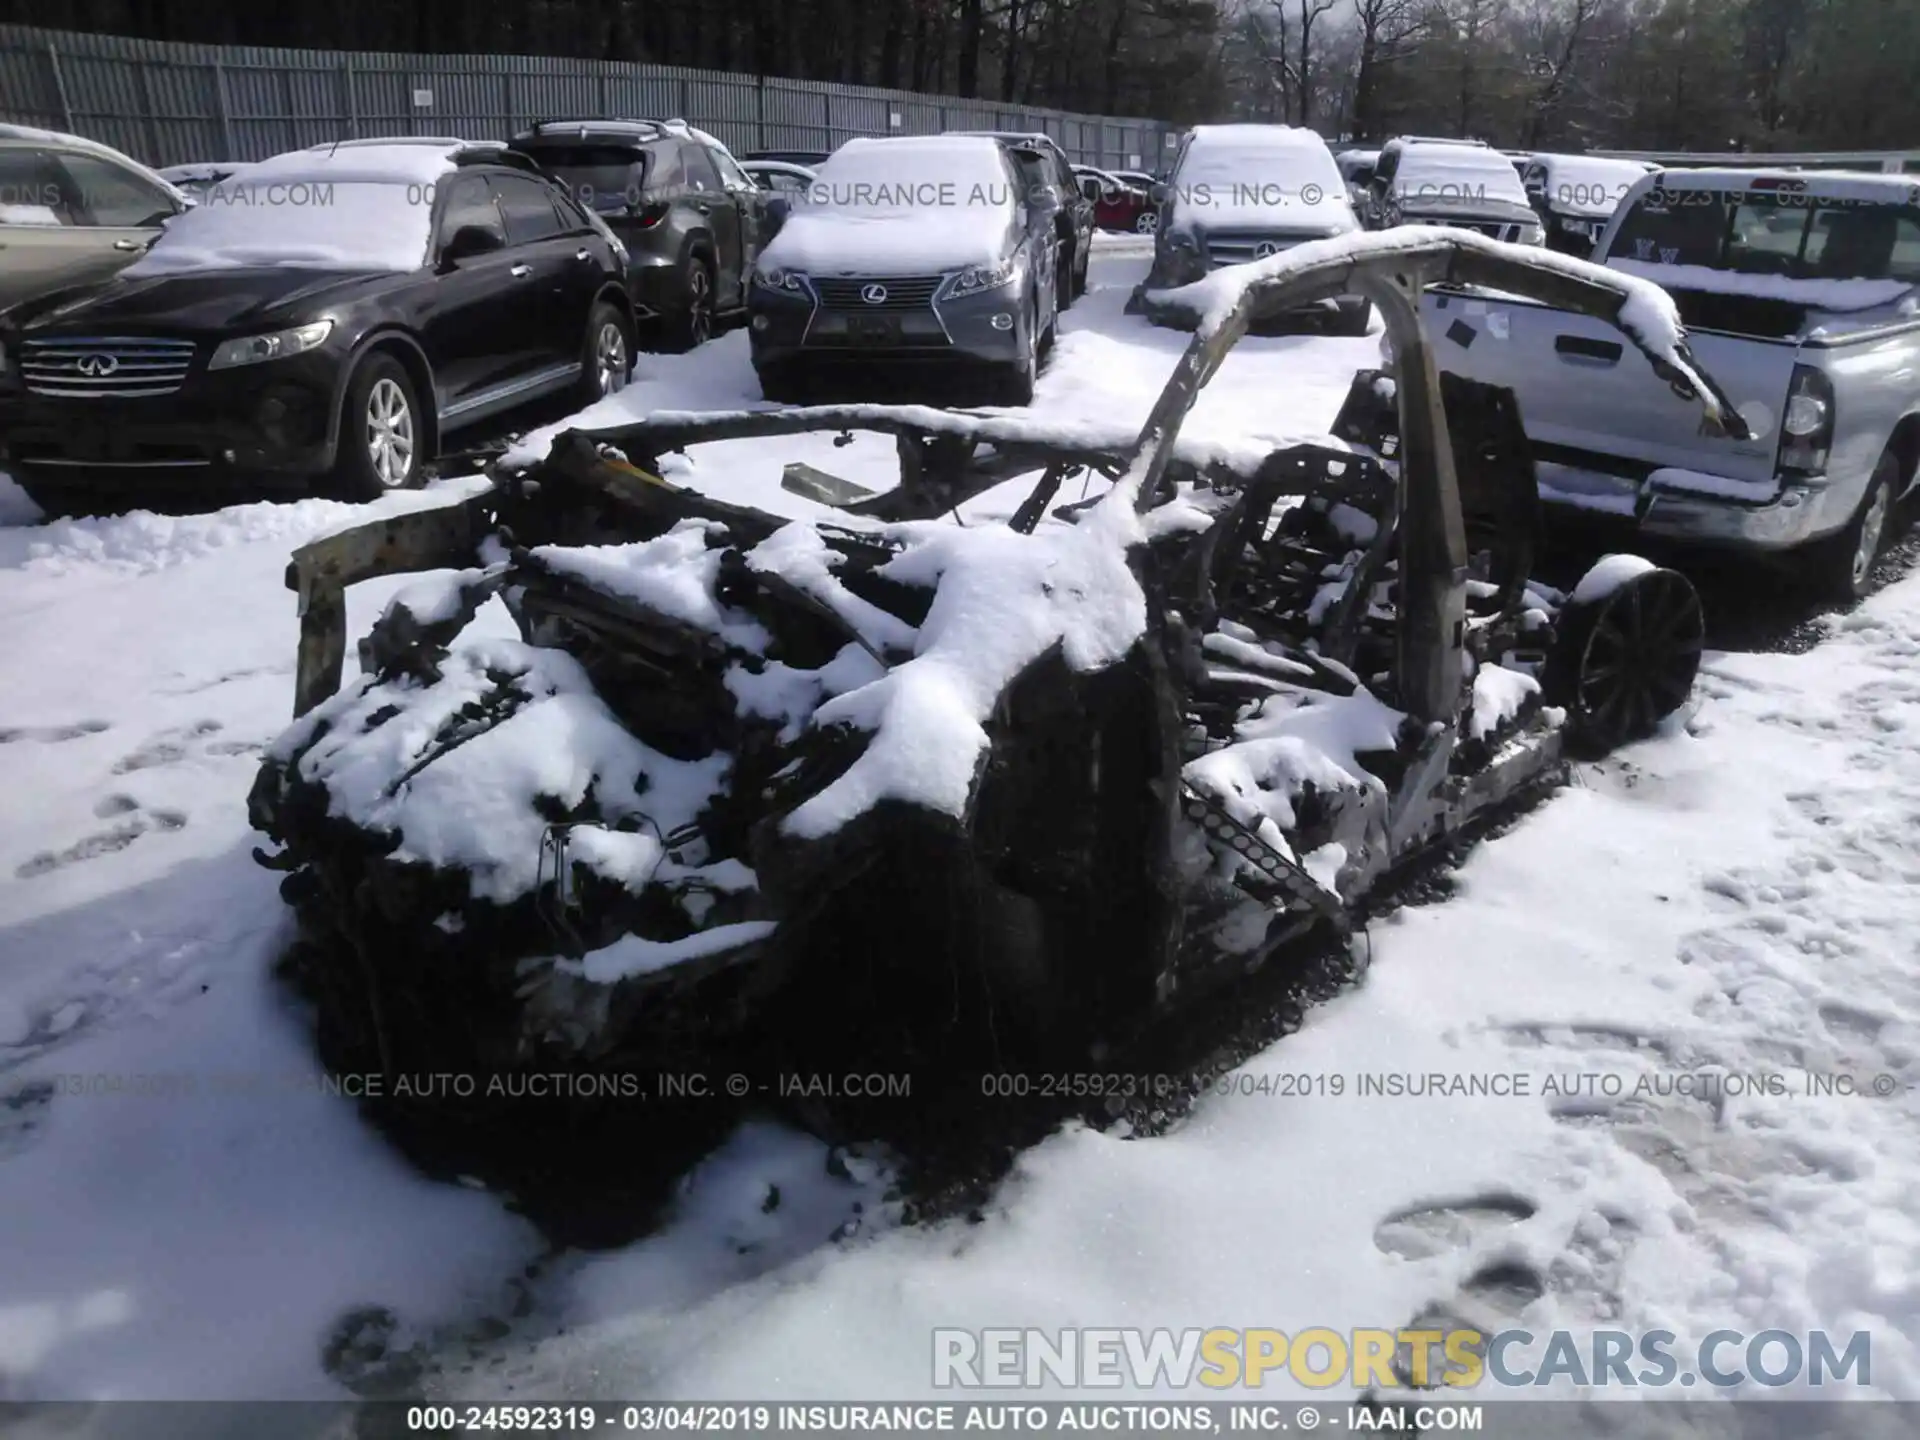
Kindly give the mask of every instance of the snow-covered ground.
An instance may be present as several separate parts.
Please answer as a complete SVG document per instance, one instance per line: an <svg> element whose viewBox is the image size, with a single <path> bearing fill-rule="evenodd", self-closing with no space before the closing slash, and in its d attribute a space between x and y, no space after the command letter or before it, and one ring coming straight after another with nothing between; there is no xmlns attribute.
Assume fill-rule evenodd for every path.
<svg viewBox="0 0 1920 1440"><path fill-rule="evenodd" d="M1912 960L1920 922L1920 578L1896 583L1803 656L1711 656L1688 723L1599 767L1468 860L1456 897L1374 927L1369 978L1247 1068L1294 1092L1215 1096L1160 1139L1067 1132L1031 1151L982 1223L906 1229L889 1222L880 1175L830 1172L816 1142L773 1127L750 1127L689 1178L682 1215L654 1237L616 1253L555 1256L491 1195L421 1180L338 1099L322 1095L301 1020L267 972L287 929L273 874L252 863L244 803L259 751L287 721L297 623L281 574L292 546L365 513L325 502L34 526L22 497L0 491L0 1102L0 1399L337 1395L322 1356L343 1333L436 1393L499 1397L885 1398L932 1395L933 1327L1396 1327L1436 1308L1506 1307L1530 1328L1672 1329L1683 1344L1716 1329L1872 1331L1875 1389L1920 1400L1920 982ZM1038 391L1048 414L1093 419L1143 411L1182 343L1119 312L1146 259L1138 245L1104 251ZM1193 426L1226 439L1323 428L1374 340L1247 340L1206 395ZM685 357L657 357L615 407L726 408L756 400L742 334ZM869 480L848 450L807 457L775 440L707 447L686 476L732 499L805 511L777 480L793 457ZM1503 1076L1519 1097L1358 1097L1363 1076ZM361 634L399 581L354 592L350 628ZM1805 1074L1851 1076L1861 1098L1807 1096ZM1677 1093L1728 1071L1742 1093L1717 1103ZM1517 1265L1545 1292L1512 1298ZM1776 1075L1788 1094L1745 1094ZM1502 1261L1505 1285L1472 1283Z"/></svg>

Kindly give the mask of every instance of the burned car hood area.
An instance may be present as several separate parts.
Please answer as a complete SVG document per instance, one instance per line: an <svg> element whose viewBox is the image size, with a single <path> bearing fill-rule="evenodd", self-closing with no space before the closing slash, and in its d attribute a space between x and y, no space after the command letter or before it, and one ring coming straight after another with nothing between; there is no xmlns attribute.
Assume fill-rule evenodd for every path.
<svg viewBox="0 0 1920 1440"><path fill-rule="evenodd" d="M1164 1026L1346 934L1384 884L1420 856L1560 779L1568 747L1600 750L1648 733L1688 699L1704 634L1699 602L1683 577L1632 557L1611 556L1570 593L1530 578L1538 493L1512 393L1437 375L1415 309L1422 287L1443 280L1496 286L1610 319L1712 423L1729 423L1658 289L1574 260L1447 231L1405 230L1309 244L1147 302L1185 317L1195 336L1139 432L1099 444L1005 417L867 406L656 419L559 440L547 457L468 500L333 535L297 551L288 575L303 616L296 720L266 754L250 803L302 930L285 971L313 1004L325 1063L386 1081L374 1110L430 1159L530 1189L589 1154L671 1175L753 1109L771 1108L836 1139L938 1140L943 1117L981 1114L993 1075L1128 1071ZM1253 321L1307 300L1356 292L1387 317L1395 370L1358 374L1331 435L1229 467L1182 445L1181 419ZM896 436L902 483L878 495L790 466L790 486L840 506L840 520L784 520L669 484L659 462L675 449L745 435L860 430ZM347 586L412 570L443 572L400 593L359 646L362 673L342 690ZM958 523L959 504L1022 475L1032 488L1008 521ZM461 636L494 596L514 618L517 640ZM470 1094L418 1093L393 1081L444 1073L474 1078ZM1086 476L1095 496L1060 505L1062 486ZM528 1075L549 1077L542 1109L526 1102Z"/></svg>

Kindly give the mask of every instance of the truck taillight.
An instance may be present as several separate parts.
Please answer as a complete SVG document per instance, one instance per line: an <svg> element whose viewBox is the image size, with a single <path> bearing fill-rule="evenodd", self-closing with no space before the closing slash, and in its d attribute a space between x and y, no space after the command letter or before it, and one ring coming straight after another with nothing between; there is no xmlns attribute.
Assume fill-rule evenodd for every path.
<svg viewBox="0 0 1920 1440"><path fill-rule="evenodd" d="M1793 370L1783 417L1777 470L1784 474L1820 474L1826 470L1835 417L1833 386L1823 371L1806 365L1796 365Z"/></svg>

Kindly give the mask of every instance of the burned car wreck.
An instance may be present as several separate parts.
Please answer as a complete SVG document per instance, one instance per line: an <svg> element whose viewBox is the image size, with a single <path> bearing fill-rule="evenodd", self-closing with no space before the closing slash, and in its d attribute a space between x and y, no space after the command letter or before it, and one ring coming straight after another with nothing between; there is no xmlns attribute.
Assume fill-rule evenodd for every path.
<svg viewBox="0 0 1920 1440"><path fill-rule="evenodd" d="M1442 279L1494 286L1613 320L1710 424L1740 424L1693 365L1664 294L1629 278L1451 230L1341 238L1153 299L1195 322L1196 336L1136 438L1050 438L1019 418L873 406L654 418L601 433L568 432L537 465L494 473L483 493L313 541L289 567L303 617L295 722L268 751L249 803L304 935L287 968L315 1006L325 1062L360 1072L745 1075L750 1099L772 1100L776 1073L911 1073L916 1101L945 1083L1028 1067L1107 1068L1163 1016L1319 935L1340 935L1382 878L1495 806L1558 781L1570 746L1602 749L1649 733L1688 700L1702 648L1702 609L1685 578L1632 557L1609 556L1569 593L1530 579L1538 494L1512 394L1437 374L1416 318L1420 288ZM1359 374L1329 437L1227 461L1180 441L1181 420L1252 320L1308 300L1359 292L1387 317L1394 372ZM793 466L788 487L839 507L836 520L786 520L668 483L661 459L706 441L807 431L892 433L903 463L899 488L876 495ZM401 592L359 646L362 674L341 690L346 586L413 570L442 572ZM1004 521L958 523L957 505L1027 475L1033 488ZM519 636L461 632L497 596ZM1058 504L1065 481L1099 478L1093 498ZM665 1124L657 1105L622 1123Z"/></svg>

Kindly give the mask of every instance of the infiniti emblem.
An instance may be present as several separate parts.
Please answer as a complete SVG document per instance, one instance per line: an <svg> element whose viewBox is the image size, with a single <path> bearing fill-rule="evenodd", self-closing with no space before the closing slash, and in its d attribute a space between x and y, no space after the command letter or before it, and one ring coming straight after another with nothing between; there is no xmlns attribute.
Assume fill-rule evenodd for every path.
<svg viewBox="0 0 1920 1440"><path fill-rule="evenodd" d="M877 284L870 284L862 288L860 294L864 302L871 304L879 304L884 303L888 295L888 291L884 286Z"/></svg>
<svg viewBox="0 0 1920 1440"><path fill-rule="evenodd" d="M114 374L118 368L118 361L115 356L104 354L82 356L76 363L76 367L81 374L93 378L103 378Z"/></svg>
<svg viewBox="0 0 1920 1440"><path fill-rule="evenodd" d="M1270 240L1260 242L1255 246L1254 255L1256 259L1265 259L1279 252L1280 247L1276 242Z"/></svg>

